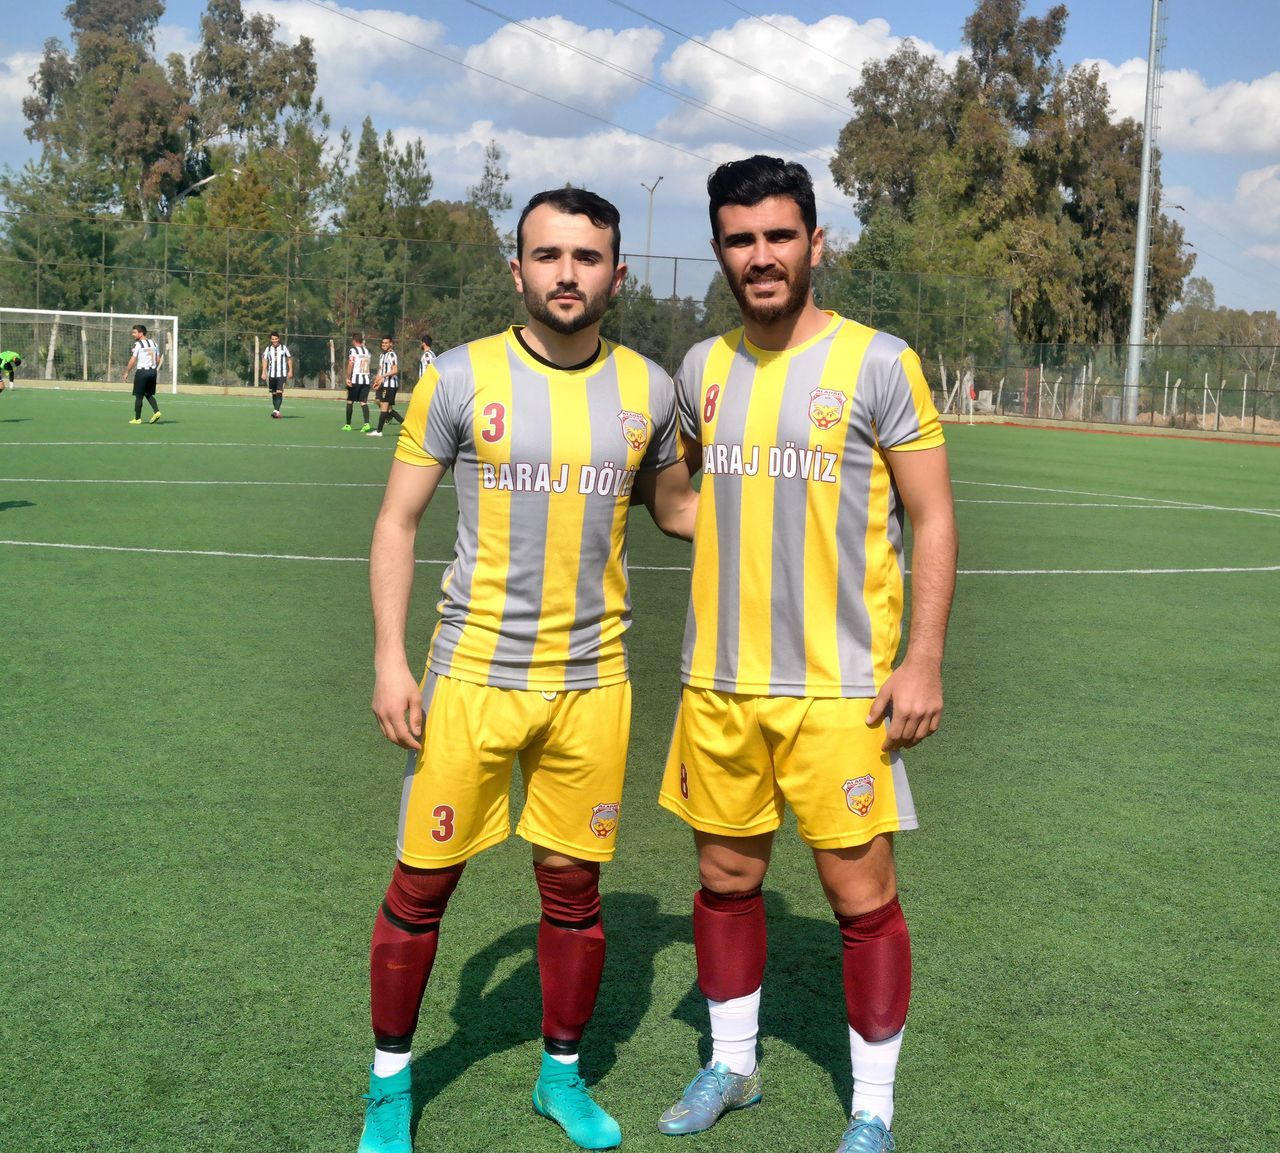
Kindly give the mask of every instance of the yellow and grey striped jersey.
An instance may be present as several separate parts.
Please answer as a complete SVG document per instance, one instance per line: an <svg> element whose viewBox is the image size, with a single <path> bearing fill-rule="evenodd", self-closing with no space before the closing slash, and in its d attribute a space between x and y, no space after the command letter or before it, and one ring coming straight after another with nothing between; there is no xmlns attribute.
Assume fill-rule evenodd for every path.
<svg viewBox="0 0 1280 1153"><path fill-rule="evenodd" d="M631 621L625 544L629 500L637 471L667 467L681 457L672 380L660 367L629 349L603 341L593 362L564 370L540 361L522 345L513 329L448 351L430 365L410 401L397 446L396 459L412 464L452 467L459 506L457 543L441 584L440 619L431 641L427 667L437 674L500 687L554 691L602 686L626 680L627 664L623 636Z"/></svg>
<svg viewBox="0 0 1280 1153"><path fill-rule="evenodd" d="M692 590L681 666L685 684L751 695L873 697L890 671L900 638L903 595L902 510L885 451L941 446L943 432L917 357L900 339L833 314L823 330L801 346L776 353L754 348L741 328L691 348L675 378L682 431L702 445L704 474L694 540Z"/></svg>

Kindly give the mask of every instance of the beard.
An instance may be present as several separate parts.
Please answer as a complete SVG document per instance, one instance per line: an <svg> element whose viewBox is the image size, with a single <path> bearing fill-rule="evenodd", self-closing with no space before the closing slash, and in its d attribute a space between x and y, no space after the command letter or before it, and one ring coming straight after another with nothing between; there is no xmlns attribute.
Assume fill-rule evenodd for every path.
<svg viewBox="0 0 1280 1153"><path fill-rule="evenodd" d="M739 279L725 276L744 318L763 325L767 325L800 312L806 305L810 296L812 273L806 249L806 257L793 276L788 275L787 270L780 267L771 271L786 284L786 292L783 299L760 303L752 301L747 292L747 285L760 274L749 274Z"/></svg>
<svg viewBox="0 0 1280 1153"><path fill-rule="evenodd" d="M607 289L593 296L584 294L577 289L571 290L583 303L583 311L579 314L567 317L552 309L550 300L557 296L564 295L564 290L559 288L545 298L539 298L527 290L524 295L524 302L530 317L561 335L571 335L590 327L602 319L608 308L610 297Z"/></svg>

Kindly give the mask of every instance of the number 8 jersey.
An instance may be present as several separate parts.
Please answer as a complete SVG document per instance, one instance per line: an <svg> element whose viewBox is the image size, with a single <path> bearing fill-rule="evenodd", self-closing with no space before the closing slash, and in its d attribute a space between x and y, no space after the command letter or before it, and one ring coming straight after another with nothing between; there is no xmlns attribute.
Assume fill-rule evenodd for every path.
<svg viewBox="0 0 1280 1153"><path fill-rule="evenodd" d="M552 691L597 687L625 681L627 666L623 635L631 622L625 544L630 495L638 471L664 468L681 458L673 384L662 368L631 350L604 340L591 363L570 369L557 368L532 355L512 329L441 354L414 390L397 444L396 459L412 465L443 465L453 469L458 501L458 534L453 558L441 580L440 619L429 646L428 667L438 675L500 687Z"/></svg>

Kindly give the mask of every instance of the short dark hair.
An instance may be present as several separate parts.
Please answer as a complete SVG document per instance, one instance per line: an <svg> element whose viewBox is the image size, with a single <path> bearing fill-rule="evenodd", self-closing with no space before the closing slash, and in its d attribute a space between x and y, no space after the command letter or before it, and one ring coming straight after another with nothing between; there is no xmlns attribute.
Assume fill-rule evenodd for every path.
<svg viewBox="0 0 1280 1153"><path fill-rule="evenodd" d="M269 333L269 337L279 337L280 335L278 331L273 330Z"/></svg>
<svg viewBox="0 0 1280 1153"><path fill-rule="evenodd" d="M516 242L517 261L522 258L523 246L523 230L526 218L535 208L548 203L557 211L569 215L584 215L597 227L611 229L613 264L617 266L620 256L620 213L613 204L596 194L585 189L567 187L544 191L533 196L523 209L517 225Z"/></svg>
<svg viewBox="0 0 1280 1153"><path fill-rule="evenodd" d="M807 233L811 238L817 226L815 198L810 174L800 163L784 161L780 158L758 154L749 158L722 164L708 177L709 212L713 238L718 239L718 210L726 204L753 206L770 197L777 196L791 198L800 209Z"/></svg>
<svg viewBox="0 0 1280 1153"><path fill-rule="evenodd" d="M351 338L353 342L363 342L363 333L358 331L353 332Z"/></svg>
<svg viewBox="0 0 1280 1153"><path fill-rule="evenodd" d="M384 333L381 339L394 343L394 337L390 334Z"/></svg>
<svg viewBox="0 0 1280 1153"><path fill-rule="evenodd" d="M147 334L147 327L143 323L138 323L133 326L133 330L139 332L145 337Z"/></svg>
<svg viewBox="0 0 1280 1153"><path fill-rule="evenodd" d="M432 337L428 334L422 334L419 338L421 343L426 345L429 347L432 343Z"/></svg>

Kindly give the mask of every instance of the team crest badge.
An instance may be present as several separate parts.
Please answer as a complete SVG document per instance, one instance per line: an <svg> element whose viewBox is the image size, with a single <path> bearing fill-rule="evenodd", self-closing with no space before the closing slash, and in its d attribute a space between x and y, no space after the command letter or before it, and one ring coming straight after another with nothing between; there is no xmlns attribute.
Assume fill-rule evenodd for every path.
<svg viewBox="0 0 1280 1153"><path fill-rule="evenodd" d="M608 839L616 830L619 817L620 803L607 803L598 805L593 808L590 823L591 832L599 839Z"/></svg>
<svg viewBox="0 0 1280 1153"><path fill-rule="evenodd" d="M649 439L649 420L642 414L624 410L618 414L626 440L635 451L643 451Z"/></svg>
<svg viewBox="0 0 1280 1153"><path fill-rule="evenodd" d="M844 407L848 399L844 393L838 390L817 388L811 393L808 414L810 420L819 429L826 430L835 426L841 419Z"/></svg>
<svg viewBox="0 0 1280 1153"><path fill-rule="evenodd" d="M866 775L845 781L843 787L848 807L852 812L861 817L865 817L871 809L875 799L874 776Z"/></svg>

